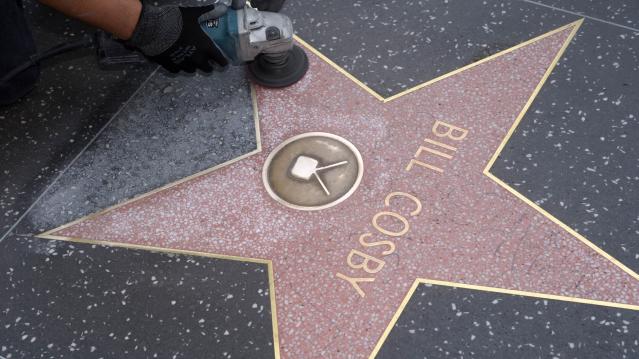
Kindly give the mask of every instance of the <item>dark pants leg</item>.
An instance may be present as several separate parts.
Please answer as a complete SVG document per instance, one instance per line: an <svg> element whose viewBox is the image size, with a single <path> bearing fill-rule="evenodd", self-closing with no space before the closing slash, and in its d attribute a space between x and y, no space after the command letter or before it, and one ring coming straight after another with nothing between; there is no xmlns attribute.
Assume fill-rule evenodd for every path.
<svg viewBox="0 0 639 359"><path fill-rule="evenodd" d="M28 60L30 56L36 52L36 47L29 28L25 18L21 0L0 0L0 78L16 67ZM12 103L27 93L34 87L39 75L39 67L36 65L22 72L10 80L9 82L0 84L0 105L4 105Z"/></svg>

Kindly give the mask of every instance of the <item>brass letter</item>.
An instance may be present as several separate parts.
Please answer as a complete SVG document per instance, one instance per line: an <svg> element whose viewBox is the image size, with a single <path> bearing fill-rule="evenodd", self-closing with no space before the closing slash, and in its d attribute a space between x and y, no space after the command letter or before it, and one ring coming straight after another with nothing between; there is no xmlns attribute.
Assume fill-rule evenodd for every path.
<svg viewBox="0 0 639 359"><path fill-rule="evenodd" d="M365 297L365 293L364 292L360 287L358 283L359 282L372 282L376 279L372 278L352 278L339 273L336 274L337 277L345 280L352 285L361 297Z"/></svg>
<svg viewBox="0 0 639 359"><path fill-rule="evenodd" d="M372 223L375 228L382 233L393 237L397 237L402 235L408 232L409 228L409 224L407 220L402 216L393 212L378 212L373 218ZM404 228L398 232L392 232L380 227L377 223L378 218L382 216L390 216L400 220L404 224Z"/></svg>
<svg viewBox="0 0 639 359"><path fill-rule="evenodd" d="M418 158L421 154L422 151L424 151L432 153L441 157L447 158L448 159L452 159L452 156L445 153L428 147L422 146L420 146L415 155L414 158Z"/></svg>
<svg viewBox="0 0 639 359"><path fill-rule="evenodd" d="M390 202L391 198L398 196L410 198L409 199L416 203L417 208L409 214L412 216L416 216L420 213L422 209L422 205L419 199L416 197L410 194L403 192L392 192L386 197L384 202L386 206L390 206Z"/></svg>
<svg viewBox="0 0 639 359"><path fill-rule="evenodd" d="M441 121L437 120L434 125L432 129L433 134L439 137L448 137L453 140L458 141L462 140L467 136L468 130L458 127L449 124ZM447 131L442 133L437 131L440 125L447 128ZM459 132L458 136L453 134L454 130L455 131Z"/></svg>
<svg viewBox="0 0 639 359"><path fill-rule="evenodd" d="M406 170L406 171L410 171L412 168L414 163L422 167L424 167L433 170L437 172L441 173L444 171L440 168L423 162L413 159L411 159L410 163L407 165Z"/></svg>
<svg viewBox="0 0 639 359"><path fill-rule="evenodd" d="M385 264L385 262L367 254L354 249L350 251L350 252L347 258L347 263L351 268L356 269L362 269L368 273L373 274L378 272L382 269ZM364 259L360 264L354 264L352 261L354 254ZM372 261L378 265L374 268L370 268L369 264Z"/></svg>
<svg viewBox="0 0 639 359"><path fill-rule="evenodd" d="M390 248L382 252L382 255L386 256L392 254L395 250L396 248L394 243L390 241L387 240L374 242L366 242L364 239L367 237L369 237L373 235L370 233L365 233L360 236L359 241L360 244L365 247L371 247L383 245L386 245Z"/></svg>
<svg viewBox="0 0 639 359"><path fill-rule="evenodd" d="M457 148L431 139L427 138L423 141L430 143L430 144L434 144L443 148L445 148L452 151L457 151Z"/></svg>

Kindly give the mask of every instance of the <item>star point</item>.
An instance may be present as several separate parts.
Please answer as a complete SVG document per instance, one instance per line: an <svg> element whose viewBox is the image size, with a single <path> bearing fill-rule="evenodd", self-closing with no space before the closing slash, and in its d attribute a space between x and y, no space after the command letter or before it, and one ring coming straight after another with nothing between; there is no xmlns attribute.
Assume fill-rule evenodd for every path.
<svg viewBox="0 0 639 359"><path fill-rule="evenodd" d="M418 278L438 279L552 293L559 292L605 299L611 284L599 276L584 279L581 273L612 272L611 276L632 289L620 294L629 301L639 302L638 285L611 263L592 253L545 216L510 193L487 174L514 121L558 57L575 31L567 26L536 41L431 84L385 100L314 51L310 51L310 69L306 77L292 87L276 91L257 87L255 97L259 107L262 151L211 172L49 233L56 238L77 238L215 253L233 258L259 258L272 266L281 356L291 358L368 356ZM359 188L349 199L332 208L314 212L298 211L275 202L265 191L261 176L265 158L283 141L303 132L330 132L351 141L364 157L364 176ZM311 157L298 158L292 169L293 175L306 180L320 179L317 172L342 165L338 163L322 163ZM578 259L568 262L563 259L571 255Z"/></svg>

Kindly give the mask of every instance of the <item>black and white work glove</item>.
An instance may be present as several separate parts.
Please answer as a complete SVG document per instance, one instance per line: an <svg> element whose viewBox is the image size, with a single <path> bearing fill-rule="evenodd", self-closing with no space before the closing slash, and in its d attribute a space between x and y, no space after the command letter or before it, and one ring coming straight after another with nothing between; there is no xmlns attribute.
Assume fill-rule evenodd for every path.
<svg viewBox="0 0 639 359"><path fill-rule="evenodd" d="M153 61L161 65L169 71L174 73L182 70L191 73L198 69L208 72L212 71L211 61L221 66L225 66L229 63L215 44L204 32L200 26L199 22L218 18L226 12L226 7L221 6L216 9L215 5L196 7L181 7L173 5L159 7L147 5L143 5L140 17L131 38L127 41L128 45L136 48Z"/></svg>

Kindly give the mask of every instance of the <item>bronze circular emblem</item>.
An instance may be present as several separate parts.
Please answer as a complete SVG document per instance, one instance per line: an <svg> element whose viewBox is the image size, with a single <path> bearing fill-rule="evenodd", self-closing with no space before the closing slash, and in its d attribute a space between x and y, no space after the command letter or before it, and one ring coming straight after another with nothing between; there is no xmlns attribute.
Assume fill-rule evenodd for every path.
<svg viewBox="0 0 639 359"><path fill-rule="evenodd" d="M269 195L277 201L291 208L302 210L319 210L333 206L345 200L355 191L361 180L363 173L363 163L361 155L354 145L340 136L321 132L311 132L298 135L288 139L275 148L266 159L263 170L263 181Z"/></svg>

